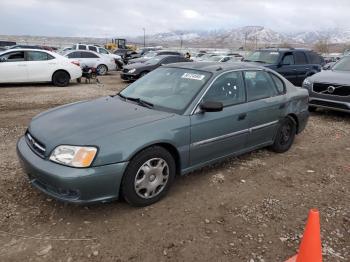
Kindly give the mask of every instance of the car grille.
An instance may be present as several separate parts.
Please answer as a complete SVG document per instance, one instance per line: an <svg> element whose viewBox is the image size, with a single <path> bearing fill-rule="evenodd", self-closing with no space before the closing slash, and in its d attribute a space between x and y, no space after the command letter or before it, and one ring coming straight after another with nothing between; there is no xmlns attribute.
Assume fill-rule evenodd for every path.
<svg viewBox="0 0 350 262"><path fill-rule="evenodd" d="M313 92L321 94L339 96L350 96L350 86L344 85L334 84L318 83L314 83L313 86Z"/></svg>
<svg viewBox="0 0 350 262"><path fill-rule="evenodd" d="M38 155L43 158L45 157L45 153L46 149L44 145L35 138L27 131L25 135L25 138L27 143L33 152L34 152Z"/></svg>

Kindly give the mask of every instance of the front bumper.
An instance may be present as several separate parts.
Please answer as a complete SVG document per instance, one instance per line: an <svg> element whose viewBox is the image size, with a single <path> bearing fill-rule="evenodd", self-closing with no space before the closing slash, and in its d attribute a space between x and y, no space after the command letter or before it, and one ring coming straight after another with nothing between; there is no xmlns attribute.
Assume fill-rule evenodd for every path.
<svg viewBox="0 0 350 262"><path fill-rule="evenodd" d="M139 75L135 74L123 73L123 72L120 74L121 78L122 79L128 81L137 80L139 77Z"/></svg>
<svg viewBox="0 0 350 262"><path fill-rule="evenodd" d="M128 162L119 163L102 166L86 168L73 168L54 163L48 160L43 159L34 153L29 147L23 137L17 142L17 153L23 169L28 175L31 184L39 190L56 199L66 202L81 204L87 204L99 202L105 202L118 199L121 180Z"/></svg>
<svg viewBox="0 0 350 262"><path fill-rule="evenodd" d="M328 109L333 110L346 112L350 112L350 98L349 101L343 101L336 99L328 99L322 98L315 96L310 96L309 101L309 105L311 106Z"/></svg>

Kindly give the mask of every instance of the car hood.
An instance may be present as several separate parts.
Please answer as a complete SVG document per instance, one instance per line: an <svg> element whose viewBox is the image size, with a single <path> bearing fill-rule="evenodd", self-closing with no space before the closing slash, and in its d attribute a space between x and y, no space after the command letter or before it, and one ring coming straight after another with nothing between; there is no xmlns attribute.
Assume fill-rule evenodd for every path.
<svg viewBox="0 0 350 262"><path fill-rule="evenodd" d="M171 117L172 114L143 107L130 102L126 102L117 96L113 97L105 97L90 101L85 101L58 107L42 113L34 117L28 128L29 132L37 139L47 147L47 151L51 151L54 147L61 144L76 145L95 145L96 140L142 125L163 119Z"/></svg>
<svg viewBox="0 0 350 262"><path fill-rule="evenodd" d="M350 81L350 72L345 71L341 71L325 70L327 71L322 71L310 77L309 79L313 82L331 83L343 85L349 85Z"/></svg>
<svg viewBox="0 0 350 262"><path fill-rule="evenodd" d="M137 58L131 59L128 61L131 63L143 63L148 60L149 60L149 59L142 57L141 58Z"/></svg>
<svg viewBox="0 0 350 262"><path fill-rule="evenodd" d="M148 63L149 62L146 62L142 63L134 63L123 67L126 69L137 69L135 70L151 66L156 66L156 64Z"/></svg>

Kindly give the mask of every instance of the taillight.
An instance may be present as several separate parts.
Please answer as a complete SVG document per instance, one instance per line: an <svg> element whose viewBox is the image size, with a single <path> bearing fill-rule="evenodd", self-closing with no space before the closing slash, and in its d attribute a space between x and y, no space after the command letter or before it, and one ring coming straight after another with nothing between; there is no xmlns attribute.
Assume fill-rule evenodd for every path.
<svg viewBox="0 0 350 262"><path fill-rule="evenodd" d="M71 61L71 63L80 67L80 63L77 61Z"/></svg>

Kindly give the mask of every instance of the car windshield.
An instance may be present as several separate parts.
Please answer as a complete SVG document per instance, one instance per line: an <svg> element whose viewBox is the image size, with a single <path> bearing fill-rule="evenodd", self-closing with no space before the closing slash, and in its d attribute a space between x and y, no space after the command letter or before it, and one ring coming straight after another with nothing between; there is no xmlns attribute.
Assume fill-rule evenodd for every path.
<svg viewBox="0 0 350 262"><path fill-rule="evenodd" d="M148 60L147 60L146 64L155 64L159 63L159 62L161 59L157 57L153 57L155 58L152 58Z"/></svg>
<svg viewBox="0 0 350 262"><path fill-rule="evenodd" d="M254 62L258 62L270 64L276 64L278 60L279 56L279 52L273 51L255 51L247 56L245 59L245 61Z"/></svg>
<svg viewBox="0 0 350 262"><path fill-rule="evenodd" d="M199 71L190 69L161 67L155 70L131 84L120 93L124 97L134 98L153 104L154 109L177 113L181 114L188 106L198 93L204 86L211 76L210 72Z"/></svg>
<svg viewBox="0 0 350 262"><path fill-rule="evenodd" d="M334 65L332 68L332 70L339 71L350 71L350 56L346 56L348 57L345 57L340 60L335 64Z"/></svg>
<svg viewBox="0 0 350 262"><path fill-rule="evenodd" d="M145 54L144 57L145 58L149 58L147 59L152 58L156 56L156 52L149 52Z"/></svg>
<svg viewBox="0 0 350 262"><path fill-rule="evenodd" d="M208 61L212 61L216 62L220 61L223 57L224 56L211 56L213 57L209 57L208 60Z"/></svg>

